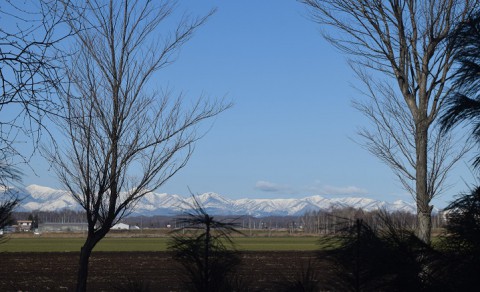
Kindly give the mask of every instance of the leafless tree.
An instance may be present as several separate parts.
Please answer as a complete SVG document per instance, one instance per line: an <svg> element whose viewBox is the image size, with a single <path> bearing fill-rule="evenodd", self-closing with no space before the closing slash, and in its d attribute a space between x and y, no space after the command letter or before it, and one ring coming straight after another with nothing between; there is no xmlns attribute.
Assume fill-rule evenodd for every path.
<svg viewBox="0 0 480 292"><path fill-rule="evenodd" d="M371 128L361 128L358 133L363 139L363 146L390 167L404 188L415 197L416 191L416 171L415 124L408 107L392 86L385 82L381 83L377 82L367 75L357 72L366 88L364 94L368 100L354 102L354 106L368 118L375 127ZM427 194L426 198L429 202L434 198L445 191L447 175L452 168L473 145L469 143L459 145L455 139L453 133L442 133L437 123L429 127L428 133L427 156Z"/></svg>
<svg viewBox="0 0 480 292"><path fill-rule="evenodd" d="M342 51L352 56L352 65L366 84L370 102L359 107L373 122L374 130L360 132L366 140L367 148L390 166L415 198L417 206L417 235L425 242L430 242L432 199L441 189L447 172L458 158L457 153L448 161L443 160L450 155L451 145L449 141L450 137L443 138L438 136L435 129L437 115L444 102L444 98L448 93L448 82L452 76L452 50L447 44L449 34L455 29L456 25L467 17L474 8L478 6L478 1L442 0L438 1L390 0L379 1L369 0L300 0L309 7L316 22L334 29L331 34L323 33L327 40ZM371 72L373 77L365 78L366 72Z"/></svg>
<svg viewBox="0 0 480 292"><path fill-rule="evenodd" d="M86 291L89 258L94 247L108 233L112 226L131 212L140 198L149 192L158 188L185 166L193 151L195 142L205 133L199 129L200 123L219 114L231 105L220 99L210 101L203 97L190 102L185 97L175 97L169 92L164 93L151 91L153 75L177 58L178 50L207 19L214 11L200 18L184 17L167 36L165 32L175 7L175 1L109 1L68 2L65 6L71 26L77 37L74 55L67 67L68 77L71 83L67 94L62 96L66 118L57 120L64 131L68 142L59 146L61 152L50 151L50 157L60 180L86 212L88 235L81 249L76 291Z"/></svg>
<svg viewBox="0 0 480 292"><path fill-rule="evenodd" d="M58 109L58 104L54 98L57 86L62 81L58 59L62 58L61 51L57 46L71 34L68 29L58 32L58 28L62 25L64 19L62 14L58 13L59 3L55 0L25 1L6 1L0 3L0 80L0 229L10 222L12 212L19 202L18 194L12 187L21 181L21 172L18 167L18 163L28 163L32 152L19 150L18 143L29 141L34 152L37 147L42 133L48 132L45 127L44 118L48 115L55 114Z"/></svg>
<svg viewBox="0 0 480 292"><path fill-rule="evenodd" d="M2 24L0 30L0 154L3 165L8 166L13 165L15 159L22 158L23 162L27 162L31 154L19 151L18 143L22 140L28 139L35 150L40 139L42 131L49 133L43 120L47 115L57 113L59 105L55 98L56 89L62 81L60 61L63 52L59 48L60 42L72 34L69 30L61 27L65 20L64 15L60 12L62 7L58 1L54 0L26 1L10 1L6 0L0 6L0 20Z"/></svg>

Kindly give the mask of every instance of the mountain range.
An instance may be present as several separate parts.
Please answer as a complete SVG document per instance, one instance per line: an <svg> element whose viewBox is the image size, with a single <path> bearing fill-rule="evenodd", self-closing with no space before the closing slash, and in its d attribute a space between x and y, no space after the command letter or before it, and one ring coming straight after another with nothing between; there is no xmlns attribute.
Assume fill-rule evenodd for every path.
<svg viewBox="0 0 480 292"><path fill-rule="evenodd" d="M196 196L197 200L205 209L208 213L218 215L249 215L257 217L272 216L297 216L309 211L326 210L336 207L349 207L360 208L366 211L384 209L391 212L395 211L416 212L415 204L399 200L392 203L365 198L356 197L326 198L317 195L302 198L282 199L228 199L218 194L209 192ZM17 210L26 212L37 211L59 211L63 209L80 210L80 206L67 191L36 185L31 185L19 191L19 195L22 200ZM176 215L191 209L193 197L184 197L173 194L150 192L141 199L136 205L133 214L146 216L159 215Z"/></svg>

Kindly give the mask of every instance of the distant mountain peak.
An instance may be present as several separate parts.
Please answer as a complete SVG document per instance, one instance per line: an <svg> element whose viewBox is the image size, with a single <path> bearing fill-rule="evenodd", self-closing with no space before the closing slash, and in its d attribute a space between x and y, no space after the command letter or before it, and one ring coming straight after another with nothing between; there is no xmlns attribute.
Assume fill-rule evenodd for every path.
<svg viewBox="0 0 480 292"><path fill-rule="evenodd" d="M357 197L327 198L318 195L301 198L275 199L250 199L246 198L234 200L226 198L219 194L212 192L196 195L197 200L210 214L221 215L250 215L260 217L273 215L278 216L288 215L295 216L302 215L306 212L310 211L325 210L342 207L350 207L359 208L369 211L380 209L384 209L391 212L396 211L416 212L415 204L398 200L392 203L367 198ZM79 205L67 191L38 185L30 185L23 190L23 199L19 207L19 211L33 211L37 210L52 211L59 211L63 209L80 210ZM172 194L150 192L140 199L133 213L140 215L175 215L190 210L194 204L192 197L184 197Z"/></svg>
<svg viewBox="0 0 480 292"><path fill-rule="evenodd" d="M38 184L32 184L28 186L27 185L26 190L31 191L37 191L44 192L53 191L57 191L54 189L49 187L37 185Z"/></svg>

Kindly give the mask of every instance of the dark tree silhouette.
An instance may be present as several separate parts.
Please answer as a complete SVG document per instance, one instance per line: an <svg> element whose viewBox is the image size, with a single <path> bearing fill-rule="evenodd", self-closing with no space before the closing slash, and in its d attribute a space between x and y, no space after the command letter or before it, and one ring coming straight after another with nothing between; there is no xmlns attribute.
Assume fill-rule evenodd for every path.
<svg viewBox="0 0 480 292"><path fill-rule="evenodd" d="M477 257L480 261L480 187L477 187L469 194L461 196L447 206L445 212L447 219L447 223L445 227L446 231L447 244L454 250L468 254L477 255ZM457 249L457 247L462 247L461 249Z"/></svg>
<svg viewBox="0 0 480 292"><path fill-rule="evenodd" d="M452 291L476 291L480 285L480 280L478 276L480 273L480 187L476 187L469 194L465 194L460 196L446 207L445 211L447 224L446 224L444 234L440 237L440 241L438 245L445 254L444 265L444 275L442 283Z"/></svg>
<svg viewBox="0 0 480 292"><path fill-rule="evenodd" d="M452 45L454 53L453 57L457 65L453 86L454 93L450 95L446 102L445 108L441 118L442 127L445 132L449 131L456 126L462 123L471 127L470 140L480 146L480 10L472 12L471 16L465 21L461 23L452 35ZM446 219L446 232L442 236L440 246L445 252L447 258L445 262L446 271L444 279L448 279L444 284L457 291L473 291L480 286L478 275L480 271L480 187L475 187L470 194L462 194L445 209ZM473 168L480 169L480 154L477 155L473 162Z"/></svg>
<svg viewBox="0 0 480 292"><path fill-rule="evenodd" d="M177 224L182 225L181 229L174 231L168 246L169 250L173 251L175 259L179 262L182 268L179 272L179 275L184 278L184 283L189 291L209 292L220 291L233 291L231 286L234 282L232 272L236 266L240 263L240 259L234 247L231 236L232 233L241 233L236 229L237 224L232 221L226 222L216 220L213 216L209 215L193 195L192 197L193 201L192 211L188 212L182 217L177 220Z"/></svg>
<svg viewBox="0 0 480 292"><path fill-rule="evenodd" d="M13 224L14 220L13 221L12 213L15 207L18 205L19 201L18 196L4 193L0 194L3 196L0 200L0 230L2 230L7 226ZM4 239L3 235L4 234L0 235L0 243L2 243Z"/></svg>
<svg viewBox="0 0 480 292"><path fill-rule="evenodd" d="M430 246L418 238L413 231L403 229L391 222L387 215L383 213L382 218L383 225L373 228L360 219L353 221L344 219L338 235L324 237L320 240L321 246L329 248L326 258L331 265L329 270L322 274L321 282L323 288L329 291L426 291L431 289L431 281L434 277L431 267L436 261L437 256ZM321 252L318 256L325 257L325 253Z"/></svg>
<svg viewBox="0 0 480 292"><path fill-rule="evenodd" d="M307 264L300 269L293 278L288 278L284 276L282 280L274 284L275 291L280 292L313 292L322 291L322 285L319 274L325 271L317 271L311 259Z"/></svg>
<svg viewBox="0 0 480 292"><path fill-rule="evenodd" d="M0 230L2 230L7 226L13 223L12 213L20 201L16 190L10 187L21 180L21 172L16 168L10 165L2 165L0 168ZM0 235L0 241L1 243L4 236Z"/></svg>
<svg viewBox="0 0 480 292"><path fill-rule="evenodd" d="M472 129L471 137L475 143L480 143L480 59L480 11L476 11L472 16L462 23L452 35L452 39L451 43L454 51L454 61L457 63L456 74L453 85L454 93L449 96L446 102L441 118L441 123L444 131L448 131L457 125L464 122L471 123ZM480 165L480 155L473 162L473 166L478 168Z"/></svg>

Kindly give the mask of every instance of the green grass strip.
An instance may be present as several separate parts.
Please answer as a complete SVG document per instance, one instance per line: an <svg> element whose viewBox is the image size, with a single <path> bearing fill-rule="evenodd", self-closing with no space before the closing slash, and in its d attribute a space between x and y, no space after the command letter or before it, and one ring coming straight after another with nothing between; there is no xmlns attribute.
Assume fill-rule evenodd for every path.
<svg viewBox="0 0 480 292"><path fill-rule="evenodd" d="M240 237L234 239L237 249L247 251L285 251L289 250L304 251L318 250L320 247L317 242L318 238L314 237ZM51 238L33 237L31 238L12 238L0 245L0 252L75 252L79 251L85 240L84 238ZM95 247L94 251L166 251L169 238L161 237L163 238L105 238Z"/></svg>

